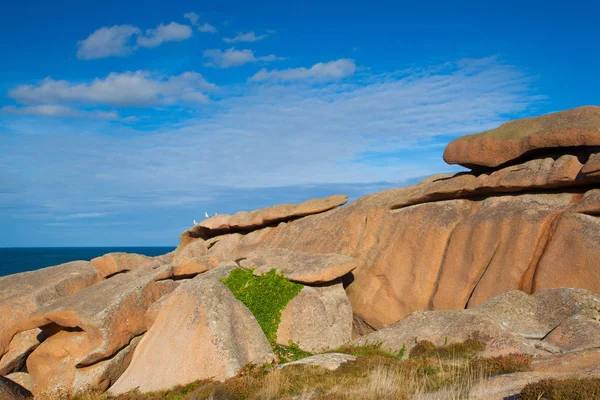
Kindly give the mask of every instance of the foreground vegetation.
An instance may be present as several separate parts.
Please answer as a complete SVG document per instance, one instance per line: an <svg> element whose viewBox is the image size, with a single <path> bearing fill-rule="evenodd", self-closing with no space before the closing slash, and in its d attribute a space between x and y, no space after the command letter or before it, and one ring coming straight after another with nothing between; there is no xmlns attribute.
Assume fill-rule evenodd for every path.
<svg viewBox="0 0 600 400"><path fill-rule="evenodd" d="M380 344L370 344L363 346L346 346L337 350L356 355L357 359L344 364L337 370L331 371L316 366L294 365L279 369L269 365L259 366L248 366L236 376L223 382L207 380L198 381L166 391L145 394L133 392L114 397L108 395L88 393L71 396L70 400L141 400L260 399L291 399L295 398L339 400L370 399L408 399L420 394L432 392L446 393L457 399L465 398L472 386L494 375L528 370L531 362L530 356L519 354L490 358L482 358L473 355L474 348L481 349L481 343L467 342L436 347L422 342L407 357L399 353L392 353L382 348ZM457 350L453 358L448 355L451 349ZM427 347L427 355L423 354L422 347ZM442 353L446 359L437 356Z"/></svg>

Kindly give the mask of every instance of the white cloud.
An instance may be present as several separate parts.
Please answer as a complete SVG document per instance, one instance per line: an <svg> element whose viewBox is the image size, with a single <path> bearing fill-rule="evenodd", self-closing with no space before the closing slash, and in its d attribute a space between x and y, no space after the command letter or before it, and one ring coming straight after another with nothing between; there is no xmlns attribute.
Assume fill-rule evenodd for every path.
<svg viewBox="0 0 600 400"><path fill-rule="evenodd" d="M239 32L238 35L232 38L223 38L223 41L227 43L248 42L255 42L267 38L270 34L276 32L272 30L267 34L257 35L252 31L245 33Z"/></svg>
<svg viewBox="0 0 600 400"><path fill-rule="evenodd" d="M210 61L206 63L207 66L219 68L227 68L240 66L248 63L252 63L258 61L254 54L254 51L250 50L238 50L231 48L224 51L217 49L205 50L202 55L210 60Z"/></svg>
<svg viewBox="0 0 600 400"><path fill-rule="evenodd" d="M77 57L85 60L109 57L112 56L122 56L130 54L134 49L131 40L133 36L140 33L139 28L129 25L117 25L110 27L103 27L95 31L87 38L77 43L78 48Z"/></svg>
<svg viewBox="0 0 600 400"><path fill-rule="evenodd" d="M190 26L172 22L166 25L162 24L153 29L147 29L144 33L140 28L130 25L117 25L110 27L103 27L98 29L85 39L77 43L78 50L77 55L78 59L86 60L104 58L114 56L125 56L130 54L141 47L151 48L156 47L165 42L186 40L192 36L192 30Z"/></svg>
<svg viewBox="0 0 600 400"><path fill-rule="evenodd" d="M337 80L354 74L356 67L354 61L349 59L339 59L339 60L323 63L318 63L309 68L292 68L281 70L275 70L269 71L262 69L249 79L250 81L257 82L267 81L286 82L306 80L325 81Z"/></svg>
<svg viewBox="0 0 600 400"><path fill-rule="evenodd" d="M183 103L205 103L210 100L203 92L215 90L216 86L208 82L198 72L185 72L179 75L166 77L153 74L147 71L134 71L136 72L112 73L103 79L96 79L89 83L74 83L64 80L45 79L37 85L21 85L9 91L9 96L22 104L63 104L109 105L119 107L138 106L142 107Z"/></svg>
<svg viewBox="0 0 600 400"><path fill-rule="evenodd" d="M192 25L197 27L198 31L202 32L215 33L217 32L217 29L213 26L207 23L200 24L198 23L199 17L198 13L193 12L189 12L189 13L184 14L184 18L188 19Z"/></svg>
<svg viewBox="0 0 600 400"><path fill-rule="evenodd" d="M217 49L206 50L203 52L203 56L210 60L204 64L209 67L220 68L224 68L237 67L248 63L265 62L269 62L286 59L283 57L279 57L273 54L256 57L253 50L236 50L235 48L231 48L224 51Z"/></svg>
<svg viewBox="0 0 600 400"><path fill-rule="evenodd" d="M110 120L120 119L117 113L113 111L102 111L98 110L90 111L81 110L66 106L54 104L41 104L43 105L28 106L24 107L6 106L1 109L0 112L18 115L27 115L53 117L66 118L88 118Z"/></svg>
<svg viewBox="0 0 600 400"><path fill-rule="evenodd" d="M155 28L146 30L144 34L137 37L137 44L142 47L147 47L151 48L159 46L164 42L173 41L180 41L188 39L192 36L192 29L187 25L180 24L175 22L172 22L166 25L160 24Z"/></svg>

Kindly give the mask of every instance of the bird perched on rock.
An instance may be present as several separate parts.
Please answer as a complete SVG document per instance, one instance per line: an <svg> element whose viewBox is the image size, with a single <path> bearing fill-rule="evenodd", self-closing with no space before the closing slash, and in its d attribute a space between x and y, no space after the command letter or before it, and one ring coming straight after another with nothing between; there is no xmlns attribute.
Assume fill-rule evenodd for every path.
<svg viewBox="0 0 600 400"><path fill-rule="evenodd" d="M205 218L209 218L210 217L208 213L206 211L205 213Z"/></svg>
<svg viewBox="0 0 600 400"><path fill-rule="evenodd" d="M197 220L193 220L193 224L196 225L200 225L195 221Z"/></svg>

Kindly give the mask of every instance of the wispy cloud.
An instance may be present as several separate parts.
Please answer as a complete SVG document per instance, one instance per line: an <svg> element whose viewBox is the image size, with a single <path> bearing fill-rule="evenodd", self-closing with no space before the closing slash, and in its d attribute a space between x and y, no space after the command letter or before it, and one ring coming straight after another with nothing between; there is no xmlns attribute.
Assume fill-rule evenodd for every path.
<svg viewBox="0 0 600 400"><path fill-rule="evenodd" d="M189 12L189 13L184 14L184 18L188 19L193 26L194 26L201 32L216 33L217 29L213 26L207 23L199 23L199 16L197 13L193 12Z"/></svg>
<svg viewBox="0 0 600 400"><path fill-rule="evenodd" d="M49 107L48 105L83 104L88 105L106 105L120 107L135 106L142 107L160 105L168 105L186 103L207 103L208 99L204 92L215 90L216 86L208 82L198 72L185 72L179 75L171 76L166 76L157 75L147 71L134 71L136 72L112 73L102 79L96 79L87 83L77 83L49 78L45 79L36 85L20 85L9 91L9 96L22 104L43 104L37 109L29 109L56 115L72 113L68 108L59 106Z"/></svg>
<svg viewBox="0 0 600 400"><path fill-rule="evenodd" d="M261 35L257 35L252 31L246 33L240 32L234 37L230 38L223 38L223 41L227 43L250 42L254 42L262 40L266 38L271 34L276 31L272 30L267 33Z"/></svg>
<svg viewBox="0 0 600 400"><path fill-rule="evenodd" d="M282 82L288 82L305 80L326 81L336 80L347 77L355 73L356 67L354 61L349 59L339 59L339 60L322 63L318 63L309 68L291 68L279 70L273 70L269 71L263 68L249 79L250 81L257 82L269 81Z"/></svg>
<svg viewBox="0 0 600 400"><path fill-rule="evenodd" d="M88 213L77 213L59 216L56 217L57 220L70 220L85 219L98 218L106 216L109 213L105 212L90 212Z"/></svg>
<svg viewBox="0 0 600 400"><path fill-rule="evenodd" d="M241 66L248 63L253 63L261 61L264 62L269 62L283 59L282 57L278 57L272 54L271 55L256 57L253 50L236 50L235 48L231 48L224 51L219 49L212 49L203 51L203 56L209 60L205 65L210 67L219 68L228 68Z"/></svg>
<svg viewBox="0 0 600 400"><path fill-rule="evenodd" d="M87 60L103 58L114 56L125 56L130 54L140 47L152 48L160 45L165 42L174 41L180 41L188 39L192 36L192 30L190 26L177 23L178 22L172 22L168 24L160 24L155 28L143 31L138 27L130 25L118 25L107 27L102 27L96 30L85 39L77 42L77 57L83 60Z"/></svg>
<svg viewBox="0 0 600 400"><path fill-rule="evenodd" d="M86 118L110 120L120 119L117 113L113 111L90 111L82 110L66 106L55 104L42 104L42 105L18 107L12 106L6 106L0 109L0 112L19 115L45 116L48 117L75 118Z"/></svg>
<svg viewBox="0 0 600 400"><path fill-rule="evenodd" d="M373 74L366 70L359 71L342 81L335 80L309 86L300 81L273 81L230 88L236 95L211 103L211 112L180 119L174 124L161 124L160 128L141 131L98 119L83 122L77 119L2 118L0 122L0 221L6 234L5 243L18 243L16 237L35 246L52 241L61 244L175 243L178 233L204 212L235 212L241 207L251 209L276 203L302 201L309 197L345 192L356 196L389 187L407 184L433 173L457 171L456 167L446 166L442 159L443 146L455 136L490 129L511 118L530 115L542 98L532 90L533 79L516 68L492 58L459 61L383 74ZM90 231L86 218L59 220L55 217L108 213L93 220L95 229ZM44 222L68 222L74 231L46 226L47 232L41 232L39 225ZM23 221L13 216L40 214L49 217ZM121 229L103 229L100 224L124 223Z"/></svg>

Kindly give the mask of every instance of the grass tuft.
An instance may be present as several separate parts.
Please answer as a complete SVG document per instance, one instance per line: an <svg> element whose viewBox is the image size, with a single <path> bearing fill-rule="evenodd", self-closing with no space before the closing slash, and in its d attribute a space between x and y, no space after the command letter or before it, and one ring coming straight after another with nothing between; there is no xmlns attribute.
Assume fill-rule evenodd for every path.
<svg viewBox="0 0 600 400"><path fill-rule="evenodd" d="M415 359L434 358L447 360L466 359L470 359L485 349L485 343L477 339L468 339L465 341L438 346L431 342L426 340L419 341L410 351L410 358Z"/></svg>
<svg viewBox="0 0 600 400"><path fill-rule="evenodd" d="M522 391L519 398L522 400L577 400L600 399L600 378L585 378L583 379L567 379L563 380L551 379L542 380L538 382L527 384Z"/></svg>

